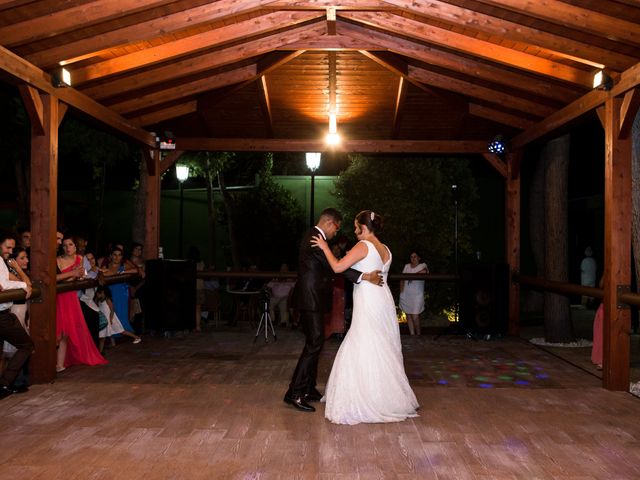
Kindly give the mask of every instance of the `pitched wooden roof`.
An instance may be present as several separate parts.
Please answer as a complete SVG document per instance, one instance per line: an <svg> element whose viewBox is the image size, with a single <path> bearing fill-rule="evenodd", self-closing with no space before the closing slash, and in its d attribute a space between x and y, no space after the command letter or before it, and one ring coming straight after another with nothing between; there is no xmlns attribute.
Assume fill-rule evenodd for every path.
<svg viewBox="0 0 640 480"><path fill-rule="evenodd" d="M279 142L319 139L327 132L329 112L335 112L341 137L358 142L415 141L485 141L499 132L513 138L590 92L593 74L603 68L616 80L640 61L640 3L635 0L558 0L551 2L515 0L318 0L296 1L272 0L0 0L0 44L9 52L48 73L62 65L71 71L75 93L63 93L72 107L98 112L119 130L123 123L132 131L173 131L178 138L226 139L211 145L237 146L233 139L274 139L262 145L296 148L302 144ZM0 58L0 67L16 76L21 67L10 68Z"/></svg>

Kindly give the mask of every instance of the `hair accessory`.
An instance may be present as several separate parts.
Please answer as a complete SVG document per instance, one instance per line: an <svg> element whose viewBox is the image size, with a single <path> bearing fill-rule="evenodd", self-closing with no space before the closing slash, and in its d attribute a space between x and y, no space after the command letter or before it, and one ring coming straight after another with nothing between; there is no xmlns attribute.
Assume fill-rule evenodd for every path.
<svg viewBox="0 0 640 480"><path fill-rule="evenodd" d="M370 217L371 221L373 221L375 216L375 213L372 211L371 210Z"/></svg>

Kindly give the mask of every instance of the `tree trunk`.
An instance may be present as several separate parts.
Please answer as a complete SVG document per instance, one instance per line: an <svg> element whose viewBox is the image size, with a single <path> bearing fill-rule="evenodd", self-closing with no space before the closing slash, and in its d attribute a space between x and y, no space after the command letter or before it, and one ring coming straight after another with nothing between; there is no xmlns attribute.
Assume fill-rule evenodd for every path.
<svg viewBox="0 0 640 480"><path fill-rule="evenodd" d="M529 227L532 252L535 265L535 275L539 277L544 277L545 273L545 172L545 164L544 159L539 158L534 171L531 183L531 188L529 196ZM528 289L522 301L522 307L524 312L542 312L544 307L544 294L536 290Z"/></svg>
<svg viewBox="0 0 640 480"><path fill-rule="evenodd" d="M640 110L636 115L632 130L632 249L637 283L636 289L640 292L640 283L637 279L640 279Z"/></svg>
<svg viewBox="0 0 640 480"><path fill-rule="evenodd" d="M568 282L568 207L567 194L570 140L569 135L565 135L549 142L544 148L542 154L545 170L545 278L552 281ZM545 337L548 342L559 343L571 342L575 340L568 296L551 293L545 293L544 317L545 329Z"/></svg>
<svg viewBox="0 0 640 480"><path fill-rule="evenodd" d="M146 164L143 152L142 154L139 166L139 180L134 199L134 205L132 231L132 241L144 245L145 235L146 205L146 184L147 174L145 176Z"/></svg>
<svg viewBox="0 0 640 480"><path fill-rule="evenodd" d="M233 213L233 202L231 196L227 190L224 177L224 172L220 171L218 174L218 181L224 203L227 216L227 222L233 266L236 271L239 271L241 265L239 256L238 245L236 237Z"/></svg>
<svg viewBox="0 0 640 480"><path fill-rule="evenodd" d="M214 178L212 170L212 163L208 153L207 155L205 172L207 197L208 219L210 238L210 247L211 249L210 253L211 263L215 265L216 261L216 248L217 244L216 223L216 213L214 201L214 195L213 186Z"/></svg>

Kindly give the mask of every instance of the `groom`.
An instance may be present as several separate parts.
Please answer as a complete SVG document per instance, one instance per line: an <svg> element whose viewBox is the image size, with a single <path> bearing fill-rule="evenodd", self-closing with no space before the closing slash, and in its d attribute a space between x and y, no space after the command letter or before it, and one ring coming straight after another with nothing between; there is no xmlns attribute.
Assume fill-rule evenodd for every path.
<svg viewBox="0 0 640 480"><path fill-rule="evenodd" d="M300 248L298 264L298 278L292 293L292 307L300 312L300 324L305 335L305 345L297 364L289 388L284 397L284 401L299 410L309 412L316 410L309 402L318 402L323 395L316 389L316 381L319 357L324 341L324 313L330 311L332 306L332 280L334 273L328 263L322 250L311 245L311 238L319 234L327 241L331 240L340 228L342 214L334 208L326 208L321 214L315 227L309 230L303 239ZM379 271L363 273L348 268L343 274L346 279L355 283L365 280L381 285L383 281Z"/></svg>

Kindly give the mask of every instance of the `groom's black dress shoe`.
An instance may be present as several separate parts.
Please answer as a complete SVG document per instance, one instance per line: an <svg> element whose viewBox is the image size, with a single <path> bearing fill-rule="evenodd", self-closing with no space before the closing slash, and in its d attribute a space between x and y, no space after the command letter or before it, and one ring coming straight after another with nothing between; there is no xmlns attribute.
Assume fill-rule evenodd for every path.
<svg viewBox="0 0 640 480"><path fill-rule="evenodd" d="M308 402L319 402L323 397L323 396L318 390L314 388L313 390L304 395L304 400Z"/></svg>
<svg viewBox="0 0 640 480"><path fill-rule="evenodd" d="M299 410L307 412L315 412L315 408L307 403L303 397L299 396L293 396L288 394L284 396L284 402L289 404Z"/></svg>

